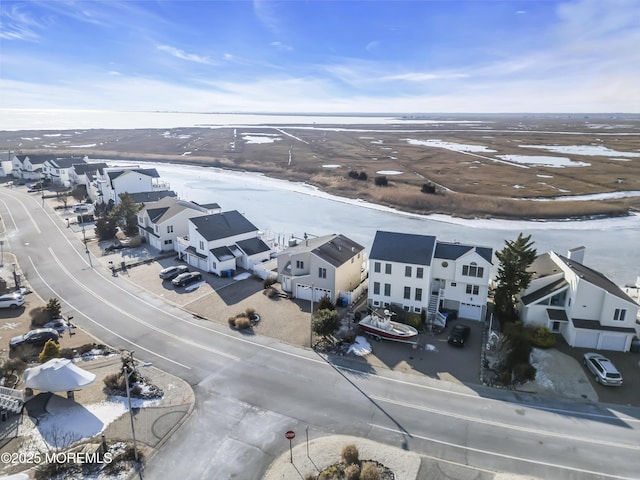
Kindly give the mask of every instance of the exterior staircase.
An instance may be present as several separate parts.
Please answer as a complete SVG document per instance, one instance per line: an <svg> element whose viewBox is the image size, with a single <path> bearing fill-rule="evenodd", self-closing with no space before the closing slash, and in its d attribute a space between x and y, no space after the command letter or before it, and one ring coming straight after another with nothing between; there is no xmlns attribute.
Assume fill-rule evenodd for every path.
<svg viewBox="0 0 640 480"><path fill-rule="evenodd" d="M22 390L18 390L10 388L0 386L0 411L7 412L20 413L22 409L24 402L24 398Z"/></svg>

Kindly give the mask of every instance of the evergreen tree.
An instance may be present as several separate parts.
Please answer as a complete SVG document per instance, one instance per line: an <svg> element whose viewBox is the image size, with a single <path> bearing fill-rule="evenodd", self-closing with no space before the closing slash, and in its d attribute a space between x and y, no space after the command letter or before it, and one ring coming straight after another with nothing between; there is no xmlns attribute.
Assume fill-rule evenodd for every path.
<svg viewBox="0 0 640 480"><path fill-rule="evenodd" d="M338 328L339 324L338 313L336 310L324 309L320 309L315 312L312 321L312 329L314 333L323 337L326 337L330 335Z"/></svg>
<svg viewBox="0 0 640 480"><path fill-rule="evenodd" d="M50 339L45 344L42 351L39 355L39 359L40 363L45 363L51 359L60 357L60 348L59 344L54 341Z"/></svg>
<svg viewBox="0 0 640 480"><path fill-rule="evenodd" d="M522 232L515 241L505 240L505 247L495 255L500 262L497 277L497 285L494 292L494 302L497 314L504 320L517 320L517 295L529 286L534 272L526 271L536 258L537 252L532 246L531 235L525 237Z"/></svg>
<svg viewBox="0 0 640 480"><path fill-rule="evenodd" d="M59 299L54 297L54 298L49 299L48 303L41 309L47 313L50 320L60 318L61 316L61 304Z"/></svg>
<svg viewBox="0 0 640 480"><path fill-rule="evenodd" d="M137 222L137 214L142 206L134 202L132 196L127 193L120 194L120 203L110 212L109 217L115 219L117 223L127 235L133 235L138 233Z"/></svg>

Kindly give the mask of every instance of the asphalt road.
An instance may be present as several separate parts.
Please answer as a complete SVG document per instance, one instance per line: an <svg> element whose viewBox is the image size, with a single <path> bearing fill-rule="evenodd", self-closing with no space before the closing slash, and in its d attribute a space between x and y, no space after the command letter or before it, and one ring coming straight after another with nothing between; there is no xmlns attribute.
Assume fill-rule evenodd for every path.
<svg viewBox="0 0 640 480"><path fill-rule="evenodd" d="M429 456L490 471L505 471L542 478L569 479L637 478L640 449L640 408L569 402L478 387L473 388L390 371L378 372L364 371L344 359L341 365L331 364L312 351L281 344L267 337L247 336L191 316L130 283L114 278L100 266L91 269L82 244L48 207L43 208L40 198L21 189L0 189L0 212L7 228L6 246L18 256L22 269L33 289L43 298L59 297L65 312L73 312L76 323L112 346L136 351L134 355L192 383L198 401L192 418L165 444L146 470L146 478L217 479L259 479L273 459L289 447L283 432L294 429L302 437L308 425L311 438L334 433L362 436Z"/></svg>

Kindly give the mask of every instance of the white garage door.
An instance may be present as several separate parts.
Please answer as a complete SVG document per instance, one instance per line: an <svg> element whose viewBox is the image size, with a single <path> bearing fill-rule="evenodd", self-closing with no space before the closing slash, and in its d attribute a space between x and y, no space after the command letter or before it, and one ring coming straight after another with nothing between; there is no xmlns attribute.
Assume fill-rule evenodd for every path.
<svg viewBox="0 0 640 480"><path fill-rule="evenodd" d="M595 331L585 330L576 330L574 345L574 347L587 348L597 348L598 340L599 336L599 332Z"/></svg>
<svg viewBox="0 0 640 480"><path fill-rule="evenodd" d="M303 300L311 300L311 287L306 285L298 284L296 287L296 298ZM329 290L319 288L315 288L314 295L314 302L318 302L322 297L326 295L333 301L332 292Z"/></svg>
<svg viewBox="0 0 640 480"><path fill-rule="evenodd" d="M598 348L605 350L624 351L626 346L626 341L627 337L623 335L602 334L600 337L600 347Z"/></svg>
<svg viewBox="0 0 640 480"><path fill-rule="evenodd" d="M473 320L480 321L482 314L482 305L479 305L464 303L461 302L459 308L458 317Z"/></svg>

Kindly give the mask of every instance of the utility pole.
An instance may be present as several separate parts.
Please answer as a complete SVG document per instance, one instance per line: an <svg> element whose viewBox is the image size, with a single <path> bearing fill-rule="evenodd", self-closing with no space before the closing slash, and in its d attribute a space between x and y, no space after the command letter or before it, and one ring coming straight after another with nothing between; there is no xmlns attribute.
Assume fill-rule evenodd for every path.
<svg viewBox="0 0 640 480"><path fill-rule="evenodd" d="M130 375L134 373L135 369L133 355L133 350L129 354L130 366L131 370L129 372L129 365L126 359L123 359L123 374L125 378L125 382L130 418L132 433L134 453L134 457L136 462L136 469L139 474L139 461L137 449L137 443L136 439L134 421L131 403L129 380Z"/></svg>

